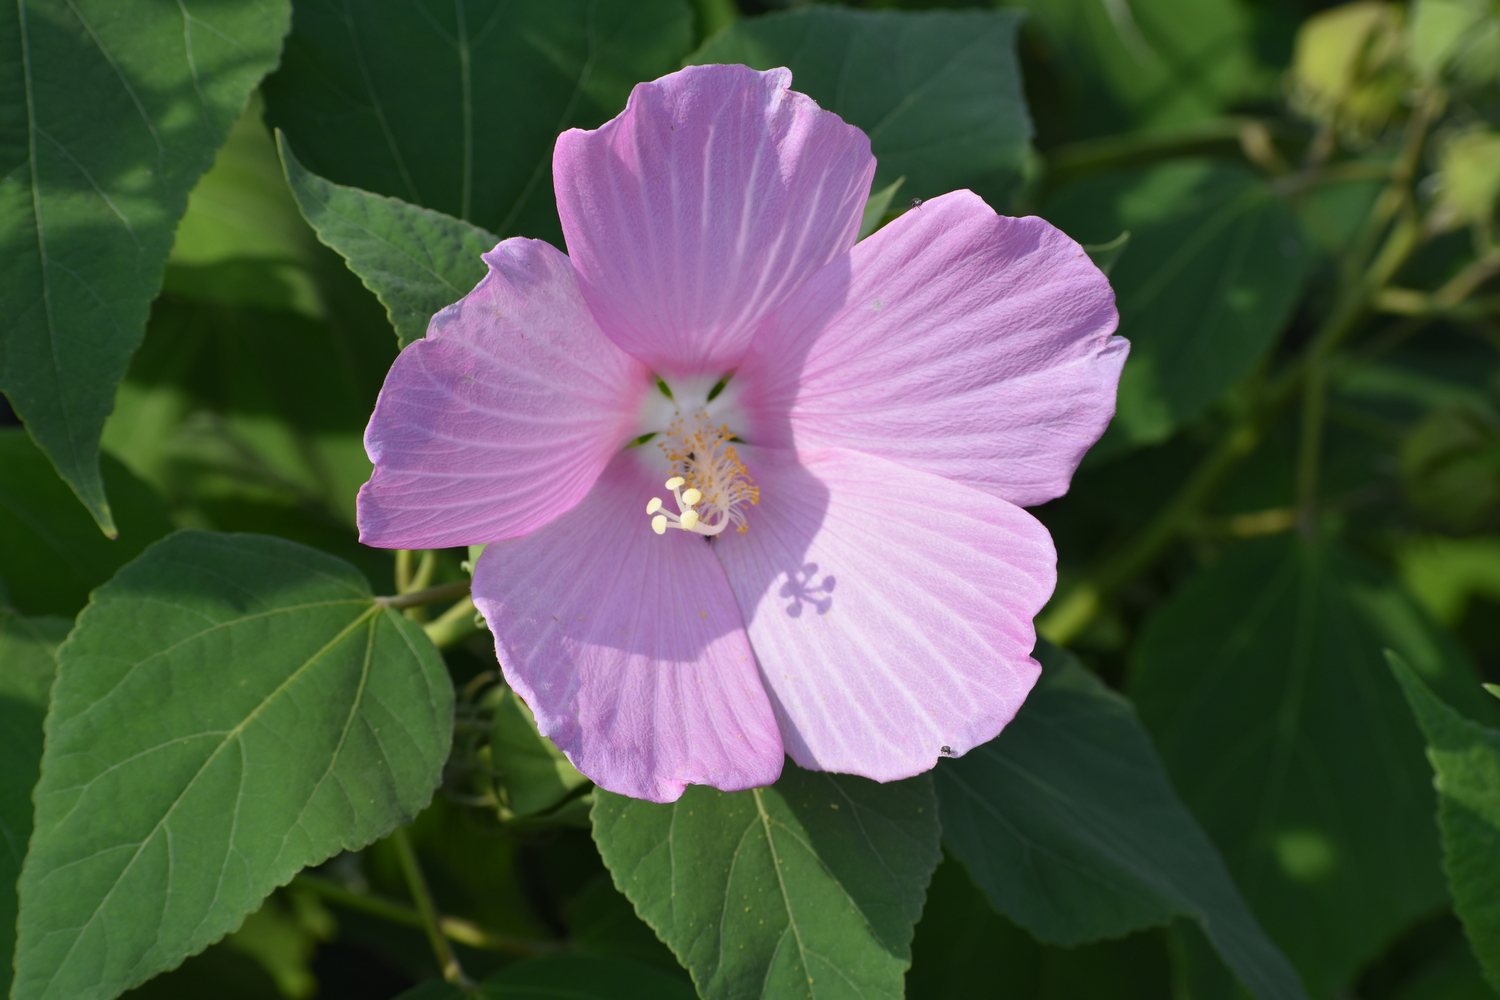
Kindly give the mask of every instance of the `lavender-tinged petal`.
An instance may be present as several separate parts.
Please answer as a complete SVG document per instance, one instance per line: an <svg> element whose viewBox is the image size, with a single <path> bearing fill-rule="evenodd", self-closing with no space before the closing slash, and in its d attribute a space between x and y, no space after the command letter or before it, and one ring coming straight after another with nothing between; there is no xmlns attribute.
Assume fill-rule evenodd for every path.
<svg viewBox="0 0 1500 1000"><path fill-rule="evenodd" d="M586 494L603 468L630 438L641 399L650 387L650 372L601 333L580 296L568 258L544 242L510 238L484 256L492 271L471 293L433 318L427 337L412 344L397 359L386 379L364 440L376 470L357 498L361 540L370 545L399 548L433 548L490 542L527 534L568 510Z"/></svg>
<svg viewBox="0 0 1500 1000"><path fill-rule="evenodd" d="M1040 673L1030 654L1034 644L1033 620L1055 585L1055 553L1047 530L1027 512L996 497L884 459L836 449L794 453L746 446L741 452L762 490L746 534L722 537L715 545L742 611L789 755L804 767L861 775L885 782L929 770L940 756L960 754L994 737L1013 717Z"/></svg>
<svg viewBox="0 0 1500 1000"><path fill-rule="evenodd" d="M1118 319L1109 283L1075 242L1040 218L1001 218L971 192L960 191L927 201L855 246L847 260L828 265L764 324L736 378L745 386L745 403L757 417L746 439L779 446L852 448L943 476L1027 507L1063 494L1082 456L1102 433L1114 411L1115 391L1129 344L1113 334Z"/></svg>
<svg viewBox="0 0 1500 1000"><path fill-rule="evenodd" d="M655 801L674 801L690 782L732 791L772 783L781 772L783 751L776 723L723 571L703 537L675 530L655 536L645 512L648 499L666 492L634 448L611 463L587 497L564 516L528 536L488 546L478 563L473 588L475 602L493 631L505 678L534 711L539 726L584 774L609 791Z"/></svg>
<svg viewBox="0 0 1500 1000"><path fill-rule="evenodd" d="M743 66L695 66L635 87L625 112L595 131L570 130L559 137L554 154L554 179L563 230L585 297L606 333L620 346L666 376L722 374L738 363L758 323L814 272L853 245L875 168L867 136L788 87L792 78L785 68L760 73Z"/></svg>

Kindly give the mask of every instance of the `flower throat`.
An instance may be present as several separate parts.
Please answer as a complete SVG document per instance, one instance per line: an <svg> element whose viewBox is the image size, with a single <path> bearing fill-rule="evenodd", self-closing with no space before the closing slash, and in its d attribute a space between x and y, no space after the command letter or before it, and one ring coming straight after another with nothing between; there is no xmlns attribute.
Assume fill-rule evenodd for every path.
<svg viewBox="0 0 1500 1000"><path fill-rule="evenodd" d="M758 504L759 492L737 455L729 427L712 425L706 412L699 410L686 422L680 415L673 421L660 445L677 473L664 484L672 493L678 509L676 514L667 511L661 498L653 498L646 508L653 530L660 536L670 527L710 537L718 535L731 525L741 534L749 530L743 506Z"/></svg>

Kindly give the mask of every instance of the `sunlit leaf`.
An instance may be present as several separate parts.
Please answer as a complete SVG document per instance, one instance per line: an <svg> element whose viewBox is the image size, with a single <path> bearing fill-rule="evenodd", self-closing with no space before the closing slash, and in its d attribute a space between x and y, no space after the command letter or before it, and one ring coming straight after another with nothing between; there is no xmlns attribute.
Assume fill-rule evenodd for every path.
<svg viewBox="0 0 1500 1000"><path fill-rule="evenodd" d="M1423 732L1439 798L1439 819L1445 855L1444 865L1456 912L1464 923L1469 940L1491 986L1500 991L1500 747L1500 730L1475 723L1446 706L1398 655L1388 654L1390 663Z"/></svg>
<svg viewBox="0 0 1500 1000"><path fill-rule="evenodd" d="M107 533L114 527L98 464L98 441L118 383L140 339L189 191L207 168L261 77L276 64L291 15L287 0L184 0L174 5L136 0L21 0L0 19L0 179L0 343L0 385L41 447Z"/></svg>
<svg viewBox="0 0 1500 1000"><path fill-rule="evenodd" d="M96 592L60 656L36 801L36 824L21 880L15 1000L104 1000L174 965L238 926L266 895L304 866L369 843L410 818L429 801L450 745L453 694L442 660L418 626L376 601L360 573L340 560L281 539L184 531L158 543Z"/></svg>
<svg viewBox="0 0 1500 1000"><path fill-rule="evenodd" d="M594 838L620 889L691 973L701 995L709 1000L859 997L900 999L913 926L921 912L926 884L939 858L937 805L927 776L881 785L863 778L804 771L789 763L775 786L728 794L692 785L676 803L656 804L596 791Z"/></svg>

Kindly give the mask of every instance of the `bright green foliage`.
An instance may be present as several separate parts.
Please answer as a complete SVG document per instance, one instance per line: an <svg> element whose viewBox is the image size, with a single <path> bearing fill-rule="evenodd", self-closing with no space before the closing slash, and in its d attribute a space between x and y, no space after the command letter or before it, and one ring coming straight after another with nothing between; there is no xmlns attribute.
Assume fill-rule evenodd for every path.
<svg viewBox="0 0 1500 1000"><path fill-rule="evenodd" d="M1500 5L1493 0L1415 0L1412 7L1409 59L1420 74L1430 82L1448 74L1461 85L1476 86L1493 81L1500 73Z"/></svg>
<svg viewBox="0 0 1500 1000"><path fill-rule="evenodd" d="M468 222L396 199L329 182L307 171L295 158L283 135L279 141L287 178L303 214L323 242L337 251L386 308L401 347L423 336L433 314L467 294L487 272L481 255L498 244L499 238Z"/></svg>
<svg viewBox="0 0 1500 1000"><path fill-rule="evenodd" d="M675 70L691 46L691 14L683 0L529 0L500 4L478 0L429 7L400 0L370 0L352 5L333 0L301 2L282 68L265 86L270 122L284 131L297 158L313 173L333 182L391 196L451 215L505 236L524 235L563 245L552 192L551 155L556 134L570 127L594 128L623 109L632 85Z"/></svg>
<svg viewBox="0 0 1500 1000"><path fill-rule="evenodd" d="M1500 991L1500 730L1475 723L1447 706L1398 655L1388 654L1390 663L1426 739L1428 759L1435 773L1435 785L1439 795L1439 820L1444 848L1444 865L1456 912L1464 923L1470 941L1491 986Z"/></svg>
<svg viewBox="0 0 1500 1000"><path fill-rule="evenodd" d="M138 0L19 0L0 22L0 261L0 385L40 445L107 534L115 528L98 465L98 441L118 383L140 339L189 190L209 166L259 79L275 66L291 14L287 0L185 0L174 5Z"/></svg>
<svg viewBox="0 0 1500 1000"><path fill-rule="evenodd" d="M691 63L741 62L762 70L785 65L794 73L792 86L868 134L877 162L876 191L904 176L903 196L929 198L957 188L971 188L995 205L1004 207L1019 174L1032 133L1015 52L1018 17L1014 12L864 12L829 6L813 7L738 21L693 54Z"/></svg>
<svg viewBox="0 0 1500 1000"><path fill-rule="evenodd" d="M1375 132L1397 111L1408 83L1402 58L1403 39L1403 11L1398 5L1375 0L1339 5L1310 17L1298 31L1291 75L1293 106L1306 116L1362 136Z"/></svg>
<svg viewBox="0 0 1500 1000"><path fill-rule="evenodd" d="M1254 56L1251 17L1243 5L1227 0L1012 0L1007 5L1023 7L1029 12L1028 30L1035 33L1052 56L1047 69L1060 76L1069 115L1079 135L1117 133L1131 125L1154 127L1189 124L1218 112L1237 99L1265 87Z"/></svg>
<svg viewBox="0 0 1500 1000"><path fill-rule="evenodd" d="M59 617L26 618L17 615L0 600L0 982L10 983L17 904L15 886L25 856L32 825L32 791L38 775L43 746L43 724L49 692L56 669L56 650L72 626L72 620Z"/></svg>
<svg viewBox="0 0 1500 1000"><path fill-rule="evenodd" d="M1145 170L1102 174L1074 183L1043 207L1043 215L1083 244L1103 244L1128 231L1131 237L1110 273L1121 317L1119 333L1131 340L1131 351L1120 385L1117 414L1100 451L1163 441L1181 424L1198 416L1267 352L1298 299L1310 264L1309 247L1290 211L1249 170L1204 160L1186 159Z"/></svg>
<svg viewBox="0 0 1500 1000"><path fill-rule="evenodd" d="M1308 545L1286 535L1241 546L1182 588L1149 622L1135 654L1130 691L1180 793L1215 841L1262 923L1303 975L1313 997L1331 997L1404 926L1442 906L1445 898L1419 735L1381 657L1382 647L1396 647L1438 688L1476 704L1480 692L1462 659L1387 578L1330 545Z"/></svg>
<svg viewBox="0 0 1500 1000"><path fill-rule="evenodd" d="M28 614L76 614L87 601L89 591L109 579L119 567L142 552L147 545L173 530L161 500L117 461L106 455L102 460L103 482L110 492L119 532L116 541L102 537L40 450L21 429L0 429L0 575L11 582L11 599L19 611Z"/></svg>
<svg viewBox="0 0 1500 1000"><path fill-rule="evenodd" d="M1497 202L1500 198L1500 132L1492 129L1469 129L1451 138L1442 148L1439 198L1442 206L1443 221L1450 225L1486 224L1494 217Z"/></svg>
<svg viewBox="0 0 1500 1000"><path fill-rule="evenodd" d="M620 889L688 969L705 1000L804 996L816 1000L839 998L900 998L914 924L922 910L925 887L939 859L937 802L928 776L882 785L862 778L805 771L788 762L779 782L766 788L730 793L692 785L675 804L653 804L599 791L593 814L595 840Z"/></svg>
<svg viewBox="0 0 1500 1000"><path fill-rule="evenodd" d="M108 998L179 962L234 928L271 891L304 866L373 841L426 806L449 748L453 694L440 657L415 625L377 603L357 570L334 558L277 538L182 532L156 544L95 594L63 652L47 723L48 740L36 795L36 827L22 877L15 1000Z"/></svg>
<svg viewBox="0 0 1500 1000"><path fill-rule="evenodd" d="M936 776L945 842L997 909L1045 941L1070 945L1112 937L1186 916L1198 919L1224 958L1254 995L1264 1000L1304 996L1296 975L1256 924L1213 846L1175 794L1148 737L1127 700L1109 690L1067 654L1045 644L1037 651L1045 672L1014 721L996 738L958 759L940 763Z"/></svg>
<svg viewBox="0 0 1500 1000"><path fill-rule="evenodd" d="M629 959L570 955L535 958L515 964L482 982L479 996L485 1000L694 1000L695 994L686 982ZM464 991L445 983L429 983L401 995L397 1000L466 1000Z"/></svg>

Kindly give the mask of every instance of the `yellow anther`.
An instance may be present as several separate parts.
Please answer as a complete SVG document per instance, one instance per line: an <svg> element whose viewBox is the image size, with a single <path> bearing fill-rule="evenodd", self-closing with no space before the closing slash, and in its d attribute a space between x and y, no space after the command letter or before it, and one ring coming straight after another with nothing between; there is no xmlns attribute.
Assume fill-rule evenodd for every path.
<svg viewBox="0 0 1500 1000"><path fill-rule="evenodd" d="M654 532L659 535L664 535L667 527L667 519L665 515L658 514L651 519L651 526Z"/></svg>
<svg viewBox="0 0 1500 1000"><path fill-rule="evenodd" d="M702 499L703 495L701 491L695 488L691 488L682 493L682 503L690 507L695 505Z"/></svg>
<svg viewBox="0 0 1500 1000"><path fill-rule="evenodd" d="M646 510L647 515L654 515L662 508L663 504L662 498L654 497L648 503Z"/></svg>

